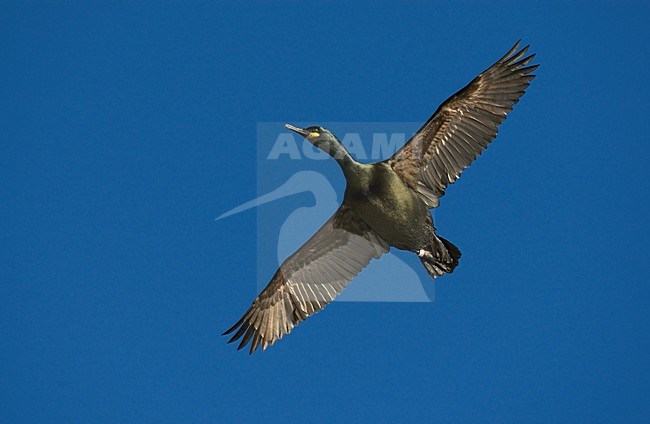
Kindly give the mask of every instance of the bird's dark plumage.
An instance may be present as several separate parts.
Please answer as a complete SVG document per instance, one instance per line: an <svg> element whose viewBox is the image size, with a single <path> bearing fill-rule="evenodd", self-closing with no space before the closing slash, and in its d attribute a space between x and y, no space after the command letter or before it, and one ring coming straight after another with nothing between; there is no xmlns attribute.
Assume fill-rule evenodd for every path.
<svg viewBox="0 0 650 424"><path fill-rule="evenodd" d="M264 349L293 330L295 326L330 303L373 258L378 258L392 247L417 253L427 272L434 278L453 271L461 255L460 250L450 242L436 234L429 208L437 207L448 185L454 183L460 175L482 152L496 136L498 128L535 76L531 74L539 65L529 65L534 55L525 56L529 46L519 50L519 41L509 52L465 87L445 101L416 134L388 160L370 164L362 164L354 160L335 136L322 127L297 128L287 124L287 128L300 134L317 147L329 153L341 167L347 182L343 203L337 212L297 251L286 259L268 284L241 319L224 334L234 333L229 342L241 340L238 350L250 343L251 354L260 346Z"/></svg>

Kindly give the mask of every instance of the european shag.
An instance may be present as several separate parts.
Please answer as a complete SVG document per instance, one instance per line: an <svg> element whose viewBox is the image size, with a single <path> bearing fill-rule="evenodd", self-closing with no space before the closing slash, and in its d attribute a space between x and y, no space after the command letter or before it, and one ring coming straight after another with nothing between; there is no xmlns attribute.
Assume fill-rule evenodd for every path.
<svg viewBox="0 0 650 424"><path fill-rule="evenodd" d="M327 129L316 125L303 129L286 124L286 128L299 134L332 157L341 167L347 183L342 204L330 219L300 248L283 262L269 283L238 322L224 334L237 330L228 343L241 339L238 350L250 343L251 355L260 345L263 350L292 331L295 326L330 303L373 258L377 259L391 247L416 253L430 276L434 278L453 272L462 254L457 247L437 234L429 209L437 207L447 187L458 179L462 171L474 161L497 135L498 128L534 78L533 72L539 65L529 65L535 54L525 56L529 46L519 50L519 41L503 57L442 104L425 124L391 157L384 161L366 164L353 159L339 140Z"/></svg>

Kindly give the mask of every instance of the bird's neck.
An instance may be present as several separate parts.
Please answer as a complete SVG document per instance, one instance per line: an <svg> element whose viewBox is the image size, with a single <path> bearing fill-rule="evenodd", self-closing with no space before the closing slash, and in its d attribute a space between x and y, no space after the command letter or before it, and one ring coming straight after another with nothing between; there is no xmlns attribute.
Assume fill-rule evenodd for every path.
<svg viewBox="0 0 650 424"><path fill-rule="evenodd" d="M352 158L352 157L340 141L339 142L330 144L328 152L333 159L338 163L342 170L346 178L352 177L359 172L361 164Z"/></svg>

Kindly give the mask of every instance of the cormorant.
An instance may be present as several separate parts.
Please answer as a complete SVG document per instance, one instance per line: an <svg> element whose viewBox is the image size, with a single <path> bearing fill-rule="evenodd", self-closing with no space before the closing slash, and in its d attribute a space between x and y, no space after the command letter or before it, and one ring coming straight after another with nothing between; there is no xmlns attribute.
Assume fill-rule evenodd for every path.
<svg viewBox="0 0 650 424"><path fill-rule="evenodd" d="M459 249L450 242L436 234L429 208L436 208L447 187L458 179L462 171L474 161L497 135L498 128L534 78L533 71L540 65L529 65L535 54L524 57L529 46L519 50L519 41L503 57L442 104L425 124L391 157L384 161L366 164L355 161L335 136L327 129L316 125L303 129L286 124L286 128L299 134L332 157L341 167L347 183L342 205L326 223L300 248L283 262L269 283L238 322L223 335L237 331L228 343L243 337L237 349L242 349L251 340L250 354L261 345L263 350L288 333L298 324L330 303L373 258L378 258L392 247L416 253L429 274L434 278L454 271L461 256Z"/></svg>

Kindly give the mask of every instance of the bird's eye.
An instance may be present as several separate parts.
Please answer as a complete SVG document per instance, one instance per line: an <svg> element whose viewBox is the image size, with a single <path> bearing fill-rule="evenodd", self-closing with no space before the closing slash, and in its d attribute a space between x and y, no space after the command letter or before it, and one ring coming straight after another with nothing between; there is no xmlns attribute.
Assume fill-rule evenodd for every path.
<svg viewBox="0 0 650 424"><path fill-rule="evenodd" d="M316 131L311 131L310 133L309 131L308 138L316 138L316 137L320 136L320 133Z"/></svg>

